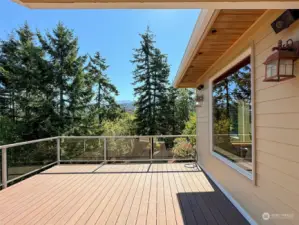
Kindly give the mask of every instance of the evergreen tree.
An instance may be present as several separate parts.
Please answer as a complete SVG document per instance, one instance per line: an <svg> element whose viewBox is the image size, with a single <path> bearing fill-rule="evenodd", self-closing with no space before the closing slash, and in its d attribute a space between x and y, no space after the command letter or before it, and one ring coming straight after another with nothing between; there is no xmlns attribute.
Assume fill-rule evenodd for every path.
<svg viewBox="0 0 299 225"><path fill-rule="evenodd" d="M166 96L168 82L169 70L169 66L167 63L167 57L163 54L155 46L154 36L148 27L146 32L140 35L141 39L140 48L134 50L133 58L132 62L137 66L133 72L134 83L132 84L135 85L134 92L136 98L137 96L136 107L136 119L137 133L145 135L148 134L161 134L166 132L163 126L165 122L164 118L167 102L167 94Z"/></svg>
<svg viewBox="0 0 299 225"><path fill-rule="evenodd" d="M119 94L117 89L111 82L108 77L106 73L108 66L106 63L106 59L101 56L97 51L93 57L90 56L90 61L87 67L87 74L91 77L95 84L96 94L96 106L95 108L97 112L98 116L98 120L99 126L105 118L114 119L117 115L120 108L116 102L115 97Z"/></svg>
<svg viewBox="0 0 299 225"><path fill-rule="evenodd" d="M86 56L79 56L76 61L76 65L72 69L72 73L74 77L72 81L70 81L69 90L68 103L66 106L67 114L71 121L71 126L67 132L71 134L75 134L78 135L83 134L82 129L86 131L90 125L84 123L86 117L90 118L90 114L92 110L91 103L95 94L93 90L94 82L90 74L86 73L84 69L84 65L86 60Z"/></svg>
<svg viewBox="0 0 299 225"><path fill-rule="evenodd" d="M83 94L86 90L84 79L84 65L86 57L78 56L78 38L74 36L73 31L64 26L62 23L59 23L52 33L48 32L44 38L40 33L37 34L40 42L44 50L46 51L49 58L54 81L53 82L55 87L54 92L54 98L56 101L56 106L58 110L58 129L60 134L64 133L72 129L80 118L83 110L84 112L83 105L87 103L86 95L90 95L89 93Z"/></svg>
<svg viewBox="0 0 299 225"><path fill-rule="evenodd" d="M168 100L167 105L168 111L166 119L168 126L168 133L171 134L182 134L183 130L185 127L186 123L189 119L191 114L195 111L194 96L194 91L190 89L176 89L172 87L169 87L168 92Z"/></svg>
<svg viewBox="0 0 299 225"><path fill-rule="evenodd" d="M152 87L153 95L153 123L154 127L153 134L168 134L168 126L167 115L169 112L167 94L169 84L168 83L168 79L170 70L167 61L167 56L161 53L159 49L155 49L152 62L152 70L153 76L152 74L153 83Z"/></svg>
<svg viewBox="0 0 299 225"><path fill-rule="evenodd" d="M116 87L111 84L105 73L107 66L98 52L94 57L89 57L90 61L86 67L87 56L78 54L78 40L71 31L60 22L52 32L47 32L44 37L40 32L33 33L27 24L18 29L10 35L8 39L0 42L0 126L4 126L0 135L7 140L27 140L63 134L100 134L99 123L99 115L101 120L112 120L119 116L121 110L114 98L118 93ZM6 137L14 137L14 139L10 139Z"/></svg>
<svg viewBox="0 0 299 225"><path fill-rule="evenodd" d="M141 39L140 44L140 48L134 50L132 63L136 65L133 75L134 80L133 85L135 85L134 92L134 96L137 97L136 106L136 119L137 133L141 135L154 134L154 126L152 120L152 114L153 110L152 105L153 101L152 90L152 71L151 64L152 58L154 54L154 37L149 28L149 26L145 33L140 35Z"/></svg>
<svg viewBox="0 0 299 225"><path fill-rule="evenodd" d="M15 101L14 97L15 91L15 85L11 78L12 78L17 71L16 65L18 65L18 59L17 54L18 44L13 34L12 33L7 41L1 41L0 48L0 97L1 111L1 115L6 116L11 119L15 122L16 118Z"/></svg>
<svg viewBox="0 0 299 225"><path fill-rule="evenodd" d="M52 108L51 106L51 102L48 98L50 89L48 84L49 82L49 70L48 65L44 57L45 53L40 46L37 46L35 39L35 35L29 28L28 24L26 24L17 30L15 35L11 35L8 41L2 41L1 46L0 66L2 73L2 82L4 91L11 99L9 102L8 110L11 111L10 117L21 126L22 133L21 136L25 139L31 139L48 136L51 130L51 127L47 126L47 121L51 115Z"/></svg>
<svg viewBox="0 0 299 225"><path fill-rule="evenodd" d="M177 115L177 121L181 121L179 123L179 133L181 133L184 128L186 121L188 121L191 112L194 112L195 109L194 92L195 94L194 90L190 89L179 89L176 101Z"/></svg>
<svg viewBox="0 0 299 225"><path fill-rule="evenodd" d="M168 96L167 108L168 108L167 118L166 120L168 125L167 126L169 134L175 135L176 134L180 134L179 124L180 122L179 118L177 116L177 106L176 102L178 95L178 89L176 89L171 86L170 86L168 90L167 96Z"/></svg>

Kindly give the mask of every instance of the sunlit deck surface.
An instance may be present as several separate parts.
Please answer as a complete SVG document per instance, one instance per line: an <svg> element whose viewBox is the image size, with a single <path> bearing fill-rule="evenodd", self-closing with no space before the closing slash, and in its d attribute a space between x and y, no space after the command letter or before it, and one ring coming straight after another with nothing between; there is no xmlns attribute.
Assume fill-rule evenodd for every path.
<svg viewBox="0 0 299 225"><path fill-rule="evenodd" d="M39 224L117 224L121 225L146 224L159 224L163 225L170 224L197 224L240 225L248 223L217 187L212 183L200 169L186 167L186 163L162 163L158 164L141 164L71 165L58 165L8 188L0 192L0 224Z"/></svg>

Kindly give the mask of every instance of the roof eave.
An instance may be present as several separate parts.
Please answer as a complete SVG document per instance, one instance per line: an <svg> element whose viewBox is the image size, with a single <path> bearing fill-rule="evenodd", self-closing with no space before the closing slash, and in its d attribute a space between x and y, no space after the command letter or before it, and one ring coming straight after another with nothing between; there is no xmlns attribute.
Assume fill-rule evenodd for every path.
<svg viewBox="0 0 299 225"><path fill-rule="evenodd" d="M185 87L186 85L182 84L180 84L183 78L183 77L191 63L202 42L206 36L209 30L217 16L220 10L212 9L202 9L196 23L186 49L182 60L175 78L173 84L174 87L177 88L181 87ZM194 88L196 84L194 83ZM190 84L189 84L186 86L190 86Z"/></svg>

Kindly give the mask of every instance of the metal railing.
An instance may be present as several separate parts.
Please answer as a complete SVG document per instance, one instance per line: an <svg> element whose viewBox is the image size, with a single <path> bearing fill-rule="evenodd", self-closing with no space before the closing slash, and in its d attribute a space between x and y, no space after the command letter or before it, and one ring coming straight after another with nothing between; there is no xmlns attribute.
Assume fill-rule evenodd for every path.
<svg viewBox="0 0 299 225"><path fill-rule="evenodd" d="M17 143L0 146L1 152L1 161L2 188L6 188L8 184L12 183L56 164L65 163L90 162L103 162L140 161L145 162L150 161L193 161L195 158L196 135L155 135L153 136L60 136Z"/></svg>

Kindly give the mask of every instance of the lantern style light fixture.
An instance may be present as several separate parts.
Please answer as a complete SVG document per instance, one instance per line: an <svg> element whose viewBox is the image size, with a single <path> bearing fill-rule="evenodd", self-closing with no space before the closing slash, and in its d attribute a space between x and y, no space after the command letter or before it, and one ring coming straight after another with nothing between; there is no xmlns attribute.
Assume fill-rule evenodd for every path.
<svg viewBox="0 0 299 225"><path fill-rule="evenodd" d="M265 65L265 77L264 81L266 82L270 82L274 81L277 82L282 81L293 78L295 77L294 72L294 63L299 57L299 41L293 42L293 40L289 39L283 46L282 41L283 40L279 40L278 45L277 47L271 48L273 49L271 50L276 52L274 53L268 57L264 63Z"/></svg>

